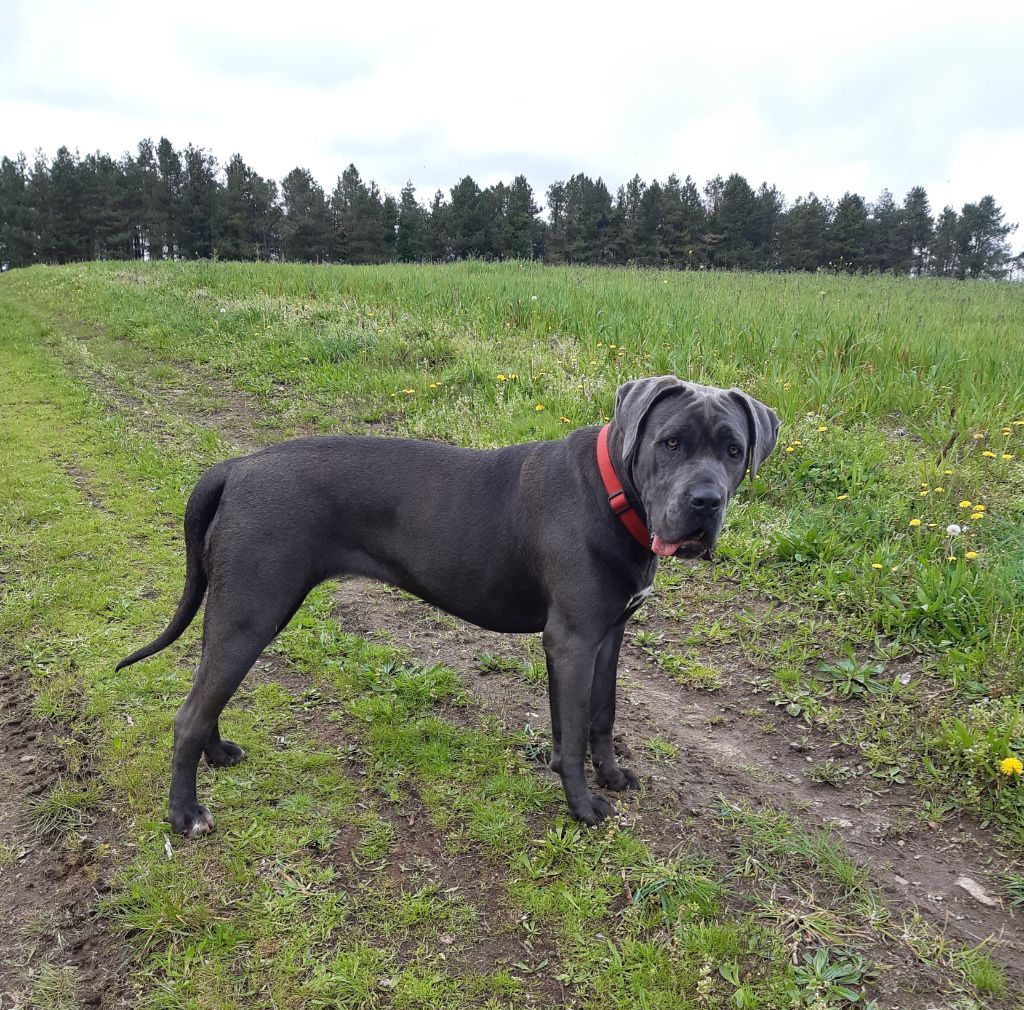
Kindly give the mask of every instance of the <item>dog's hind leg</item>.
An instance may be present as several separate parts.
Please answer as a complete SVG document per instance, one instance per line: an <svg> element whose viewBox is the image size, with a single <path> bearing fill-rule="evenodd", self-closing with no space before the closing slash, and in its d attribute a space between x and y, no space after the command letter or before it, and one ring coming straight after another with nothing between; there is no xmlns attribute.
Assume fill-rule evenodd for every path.
<svg viewBox="0 0 1024 1010"><path fill-rule="evenodd" d="M261 652L292 617L311 587L284 570L284 564L262 567L256 579L240 578L242 569L234 569L231 581L212 577L204 621L202 656L190 690L174 719L174 744L168 818L174 831L190 837L210 831L214 823L208 810L197 802L196 775L200 758L204 752L210 765L234 764L245 755L240 747L219 737L219 715Z"/></svg>

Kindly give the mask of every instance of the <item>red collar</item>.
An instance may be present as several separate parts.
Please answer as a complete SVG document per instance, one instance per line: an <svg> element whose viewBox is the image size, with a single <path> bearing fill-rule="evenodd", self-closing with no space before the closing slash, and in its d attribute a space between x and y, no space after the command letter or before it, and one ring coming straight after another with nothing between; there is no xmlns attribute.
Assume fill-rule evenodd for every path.
<svg viewBox="0 0 1024 1010"><path fill-rule="evenodd" d="M608 496L608 502L613 511L636 540L649 550L651 542L651 534L629 501L614 470L608 450L607 443L609 424L600 429L597 439L597 461L603 484Z"/></svg>

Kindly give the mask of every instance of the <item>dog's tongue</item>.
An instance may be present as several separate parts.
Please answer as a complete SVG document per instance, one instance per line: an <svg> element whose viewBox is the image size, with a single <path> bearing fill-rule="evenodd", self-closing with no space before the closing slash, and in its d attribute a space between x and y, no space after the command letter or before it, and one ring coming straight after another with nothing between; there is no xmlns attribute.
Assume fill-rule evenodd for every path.
<svg viewBox="0 0 1024 1010"><path fill-rule="evenodd" d="M679 543L668 543L655 534L652 539L651 548L654 553L660 557L672 557L680 545Z"/></svg>

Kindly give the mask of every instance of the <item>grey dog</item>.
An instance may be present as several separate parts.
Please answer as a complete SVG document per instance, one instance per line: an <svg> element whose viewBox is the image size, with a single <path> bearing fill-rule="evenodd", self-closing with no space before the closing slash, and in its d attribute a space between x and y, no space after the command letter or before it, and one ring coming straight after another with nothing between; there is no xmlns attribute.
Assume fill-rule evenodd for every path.
<svg viewBox="0 0 1024 1010"><path fill-rule="evenodd" d="M202 475L188 500L184 522L186 573L183 594L171 622L157 640L122 660L118 669L158 652L182 635L207 595L201 657L191 688L176 715L168 818L174 831L191 837L211 830L214 821L196 796L196 774L201 754L214 766L232 765L245 756L240 746L219 737L219 715L261 652L287 624L313 587L332 576L357 575L393 584L471 623L502 633L542 633L548 673L553 745L550 766L560 775L571 815L592 826L612 812L608 801L588 788L583 768L588 744L599 785L612 791L638 787L637 776L617 763L612 743L618 656L626 622L651 590L659 557L711 557L728 503L749 470L751 478L778 441L779 420L774 412L738 389L724 390L662 376L624 383L617 392L614 416L607 428L581 427L562 439L477 451L413 440L338 436L300 438L217 464ZM604 480L597 460L601 450L612 477Z"/></svg>

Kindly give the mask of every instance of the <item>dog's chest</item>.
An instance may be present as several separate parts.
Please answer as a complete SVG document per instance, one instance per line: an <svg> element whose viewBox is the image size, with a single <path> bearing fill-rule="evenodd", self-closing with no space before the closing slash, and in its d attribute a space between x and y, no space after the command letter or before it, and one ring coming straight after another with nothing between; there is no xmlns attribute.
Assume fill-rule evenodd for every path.
<svg viewBox="0 0 1024 1010"><path fill-rule="evenodd" d="M626 605L626 613L631 614L643 604L653 589L654 584L653 579L650 583L643 587L631 596Z"/></svg>

